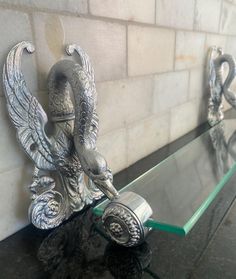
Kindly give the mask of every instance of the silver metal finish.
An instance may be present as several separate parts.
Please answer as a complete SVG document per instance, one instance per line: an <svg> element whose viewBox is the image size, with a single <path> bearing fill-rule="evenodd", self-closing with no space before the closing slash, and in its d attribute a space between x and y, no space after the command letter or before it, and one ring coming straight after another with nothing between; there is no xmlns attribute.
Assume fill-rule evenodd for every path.
<svg viewBox="0 0 236 279"><path fill-rule="evenodd" d="M150 229L144 226L145 223L152 214L152 210L151 208L144 198L132 192L123 192L119 197L115 199L105 208L102 220L107 233L110 237L114 241L119 244L127 247L139 245L141 243L142 243Z"/></svg>
<svg viewBox="0 0 236 279"><path fill-rule="evenodd" d="M80 59L79 63L69 60L61 60L53 66L48 77L50 119L53 126L53 131L49 137L45 128L48 122L47 116L41 105L28 89L21 70L21 58L24 48L30 53L34 52L34 47L31 43L23 41L12 48L7 57L3 72L3 82L9 115L17 131L17 137L23 149L35 164L35 168L32 183L29 187L32 194L32 201L29 211L29 218L35 226L42 229L49 229L57 226L74 212L80 210L95 200L101 198L104 192L109 198L117 197L118 193L112 184L112 174L104 158L96 149L96 142L98 127L98 118L96 112L96 91L94 79L94 71L88 56L79 46L71 45L67 47L67 52L70 56L74 51L78 54ZM70 98L69 85L71 86L75 102L75 108ZM85 174L88 178L88 183L85 182Z"/></svg>
<svg viewBox="0 0 236 279"><path fill-rule="evenodd" d="M235 76L236 72L236 68L235 61L232 55L227 54L223 54L222 48L217 48L214 46L209 49L207 60L207 83L208 91L210 92L210 96L208 106L208 121L211 126L213 126L222 120L224 116L222 109L223 108L222 103L222 94L230 105L236 108L236 95L229 88ZM229 68L227 76L224 80L223 75L223 63L227 63Z"/></svg>
<svg viewBox="0 0 236 279"><path fill-rule="evenodd" d="M103 220L106 230L113 240L124 246L133 246L142 242L149 229L145 228L143 224L152 215L152 210L145 200L137 194L129 192L119 195L112 183L113 176L103 156L97 151L96 143L98 128L98 117L96 111L96 91L94 77L94 71L87 54L78 45L70 45L66 48L67 54L72 55L74 51L79 55L80 63L69 60L62 60L56 63L51 69L48 76L48 85L50 120L52 128L50 134L46 132L46 126L48 122L47 116L41 105L28 89L21 70L21 59L24 48L31 54L34 50L33 44L26 42L21 42L11 49L7 57L3 72L3 82L9 115L16 129L19 142L26 153L35 164L33 180L29 188L32 194L32 202L29 209L29 218L36 227L43 229L48 229L58 226L74 212L79 211L99 198L104 194L112 201L105 210ZM70 97L70 87L73 92L75 107ZM87 184L84 177L88 178Z"/></svg>

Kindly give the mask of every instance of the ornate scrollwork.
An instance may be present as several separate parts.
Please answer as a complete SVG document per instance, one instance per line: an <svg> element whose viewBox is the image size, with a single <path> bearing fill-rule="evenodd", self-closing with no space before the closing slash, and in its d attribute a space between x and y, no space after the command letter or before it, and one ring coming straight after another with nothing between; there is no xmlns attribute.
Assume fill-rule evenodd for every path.
<svg viewBox="0 0 236 279"><path fill-rule="evenodd" d="M219 122L224 118L222 100L223 95L229 104L236 108L236 96L229 88L235 76L236 72L236 68L235 61L232 55L227 54L223 54L222 48L210 47L207 60L207 82L208 90L210 94L208 106L208 121L211 126L213 126ZM229 71L225 80L223 80L223 63L227 63L229 67Z"/></svg>
<svg viewBox="0 0 236 279"><path fill-rule="evenodd" d="M120 245L128 247L136 246L142 243L150 229L145 227L145 223L152 214L152 210L150 206L147 201L137 194L132 192L124 192L120 194L119 198L114 199L111 203L108 204L104 211L102 218L103 225L105 228L106 232L111 239Z"/></svg>
<svg viewBox="0 0 236 279"><path fill-rule="evenodd" d="M48 122L47 116L41 105L28 89L21 70L21 57L25 48L31 54L34 50L34 46L30 43L24 41L13 47L7 57L3 72L3 82L9 115L16 129L19 142L27 154L35 164L35 170L32 183L29 188L32 194L32 201L29 211L29 218L36 227L43 229L48 229L57 226L74 212L81 210L85 206L100 198L104 193L111 197L118 195L112 183L112 175L103 156L96 149L96 142L98 127L98 119L96 111L96 91L94 77L94 71L88 56L79 46L71 45L66 48L69 55L76 51L80 59L79 63L69 60L63 60L56 63L52 68L48 77L49 106L50 120L53 126L53 132L51 136L46 135L45 127ZM69 89L70 85L74 95L75 108L71 100ZM89 179L85 183L85 174Z"/></svg>
<svg viewBox="0 0 236 279"><path fill-rule="evenodd" d="M69 217L74 212L79 211L104 194L113 201L106 211L103 219L106 228L112 238L124 246L133 246L142 243L148 229L144 228L143 224L152 213L151 208L143 198L136 194L129 192L120 196L112 184L113 177L105 159L97 150L96 143L98 128L98 117L96 111L96 92L94 71L87 54L78 45L70 45L66 48L67 54L72 55L75 51L81 60L77 63L71 60L62 60L56 63L51 69L48 76L49 107L52 132L48 135L45 128L48 122L47 115L37 100L30 92L26 85L21 69L21 57L24 49L31 53L35 50L30 42L21 42L11 49L7 57L3 72L3 80L9 115L16 129L19 142L27 154L35 164L35 168L32 183L29 187L32 194L32 202L29 209L29 218L36 227L43 229L48 229L56 227ZM130 210L127 206L130 197L134 203ZM70 87L74 95L75 107L73 104L70 95ZM134 212L141 204L145 212ZM123 198L125 203L122 205Z"/></svg>
<svg viewBox="0 0 236 279"><path fill-rule="evenodd" d="M111 205L107 207L104 213L103 218L103 223L109 236L115 241L124 246L134 246L140 243L144 240L144 235L143 228L137 218L128 208L123 206L122 204L118 204L114 205Z"/></svg>

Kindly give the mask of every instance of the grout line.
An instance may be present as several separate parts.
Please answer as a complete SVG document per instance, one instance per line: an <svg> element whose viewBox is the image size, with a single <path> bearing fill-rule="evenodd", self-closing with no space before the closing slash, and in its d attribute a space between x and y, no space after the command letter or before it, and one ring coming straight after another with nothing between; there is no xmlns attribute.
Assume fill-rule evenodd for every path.
<svg viewBox="0 0 236 279"><path fill-rule="evenodd" d="M176 64L177 50L177 32L175 29L175 33L174 37L175 35L174 40L174 47L173 62L173 71L178 71L176 68Z"/></svg>
<svg viewBox="0 0 236 279"><path fill-rule="evenodd" d="M190 89L190 82L192 74L192 72L190 68L188 71L188 82L187 91L188 89L187 96L187 100L188 102L191 98Z"/></svg>
<svg viewBox="0 0 236 279"><path fill-rule="evenodd" d="M231 37L235 37L236 34L227 34L217 32L202 30L196 30L184 28L176 28L172 26L157 25L152 23L148 23L135 21L126 20L115 18L110 18L102 16L97 16L90 14L76 13L68 11L50 10L47 9L34 7L14 5L10 6L9 4L4 3L0 3L0 8L5 9L27 13L33 12L34 13L40 13L55 14L63 16L68 16L76 18L81 18L93 20L98 20L111 23L115 23L123 25L127 25L127 23L131 25L135 25L143 27L157 28L174 31L174 30L178 31L182 31L196 33L207 33L217 35L225 35Z"/></svg>
<svg viewBox="0 0 236 279"><path fill-rule="evenodd" d="M220 30L221 22L223 14L223 0L221 0L220 14L219 18L218 29L217 29L219 34L221 34Z"/></svg>
<svg viewBox="0 0 236 279"><path fill-rule="evenodd" d="M125 168L126 168L130 165L129 162L129 147L128 132L128 127L125 127L125 132L124 130L125 134L125 151L126 155L125 153L126 159L125 157L126 161L126 165Z"/></svg>
<svg viewBox="0 0 236 279"><path fill-rule="evenodd" d="M92 15L90 5L90 0L87 0L87 9L88 15Z"/></svg>
<svg viewBox="0 0 236 279"><path fill-rule="evenodd" d="M157 0L155 0L155 5L154 10L155 8L154 13L154 24L157 25Z"/></svg>
<svg viewBox="0 0 236 279"><path fill-rule="evenodd" d="M198 65L196 66L183 69L175 69L177 70L172 69L167 71L162 72L158 72L154 73L140 75L132 76L123 77L111 80L107 80L101 81L96 82L97 85L105 83L112 82L126 81L128 80L133 81L141 79L146 79L150 78L151 79L156 77L157 76L165 75L166 74L177 73L186 72L190 71L194 69L202 69L200 68L204 66L202 65Z"/></svg>
<svg viewBox="0 0 236 279"><path fill-rule="evenodd" d="M25 161L23 158L23 162L19 164L11 166L9 166L5 169L1 170L3 169L0 170L0 175L5 174L9 172L15 171L16 170L21 169L25 167ZM26 155L25 155L26 157L28 156Z"/></svg>
<svg viewBox="0 0 236 279"><path fill-rule="evenodd" d="M171 125L172 125L171 121L172 123L171 118L172 120L171 116L171 112L170 108L167 112L168 118L168 125L169 123L168 127L169 125L168 130L168 145L171 141Z"/></svg>
<svg viewBox="0 0 236 279"><path fill-rule="evenodd" d="M232 0L221 0L235 7L236 5L236 3L232 2Z"/></svg>
<svg viewBox="0 0 236 279"><path fill-rule="evenodd" d="M129 56L128 52L129 48L128 42L129 34L128 25L126 25L126 77L129 77L129 69L128 71L129 67Z"/></svg>
<svg viewBox="0 0 236 279"><path fill-rule="evenodd" d="M38 71L39 67L39 60L38 53L39 52L35 51L35 57L34 57L36 69L38 70L36 70L37 82L37 89L38 89L37 91L41 90L40 87L41 87L40 80L39 69ZM33 13L31 12L27 14L29 15L28 16L30 24L31 32L34 46L35 44L36 46L36 38L34 26Z"/></svg>
<svg viewBox="0 0 236 279"><path fill-rule="evenodd" d="M156 77L157 76L165 75L166 74L177 73L186 72L190 71L194 69L199 69L204 65L198 65L196 66L184 69L180 69L174 70L172 69L167 71L161 72L152 73L148 74L139 75L135 76L131 76L123 77L111 80L107 80L101 81L96 82L96 85L103 84L103 83L114 82L125 81L129 80L132 81L143 79L151 79Z"/></svg>
<svg viewBox="0 0 236 279"><path fill-rule="evenodd" d="M155 107L155 76L152 76L151 79L152 87L151 91L152 90L151 98L150 113L150 114L154 114L155 109L154 105Z"/></svg>
<svg viewBox="0 0 236 279"><path fill-rule="evenodd" d="M197 24L196 19L197 21L197 0L194 1L193 17L193 30L195 31L193 32L198 31L197 28Z"/></svg>

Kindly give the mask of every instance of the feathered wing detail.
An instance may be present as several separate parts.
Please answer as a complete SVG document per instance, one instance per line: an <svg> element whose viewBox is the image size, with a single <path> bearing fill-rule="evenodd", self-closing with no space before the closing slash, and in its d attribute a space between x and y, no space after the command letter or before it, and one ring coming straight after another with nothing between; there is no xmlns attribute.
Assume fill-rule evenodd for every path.
<svg viewBox="0 0 236 279"><path fill-rule="evenodd" d="M54 170L55 168L50 150L50 143L45 133L44 129L47 122L48 121L47 116L42 107L34 96L30 92L27 87L21 69L21 58L23 50L26 49L30 54L35 50L32 44L28 42L21 42L11 49L8 55L4 66L3 73L4 90L7 101L7 106L10 117L17 130L17 137L24 150L33 161L39 169L50 170Z"/></svg>
<svg viewBox="0 0 236 279"><path fill-rule="evenodd" d="M66 51L68 55L72 55L75 51L78 54L81 61L81 65L86 77L88 77L89 81L88 85L86 82L86 88L84 88L87 92L86 91L87 96L93 99L94 105L91 122L91 124L89 128L89 141L91 145L92 148L96 149L96 142L98 131L98 127L99 123L98 116L96 112L97 93L96 90L95 81L94 70L89 57L83 49L79 46L75 44L71 44L66 47Z"/></svg>

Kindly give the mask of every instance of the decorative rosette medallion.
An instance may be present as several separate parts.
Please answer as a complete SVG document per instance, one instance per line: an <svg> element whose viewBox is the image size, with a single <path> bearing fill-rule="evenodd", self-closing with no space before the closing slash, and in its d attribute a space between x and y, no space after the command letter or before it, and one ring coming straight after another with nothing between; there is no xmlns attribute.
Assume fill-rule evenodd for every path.
<svg viewBox="0 0 236 279"><path fill-rule="evenodd" d="M150 229L143 226L147 220L152 214L152 210L150 206L144 198L135 193L131 192L122 192L119 197L115 199L110 203L106 207L102 218L103 224L107 233L112 240L121 245L126 247L135 246L141 244L144 240L146 235Z"/></svg>

